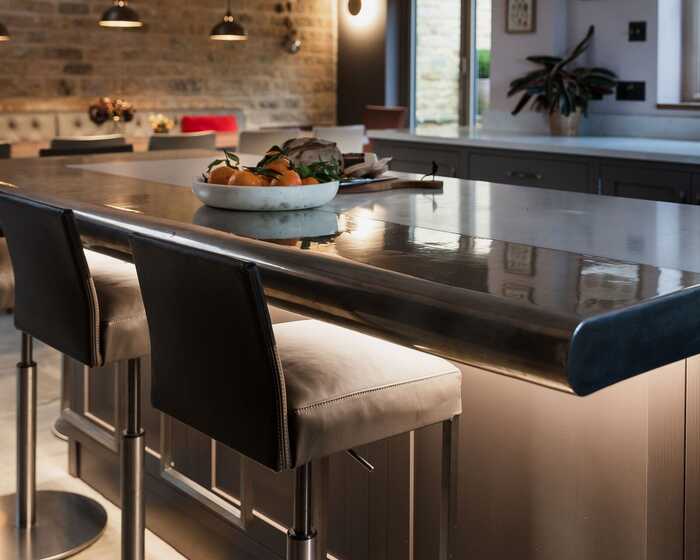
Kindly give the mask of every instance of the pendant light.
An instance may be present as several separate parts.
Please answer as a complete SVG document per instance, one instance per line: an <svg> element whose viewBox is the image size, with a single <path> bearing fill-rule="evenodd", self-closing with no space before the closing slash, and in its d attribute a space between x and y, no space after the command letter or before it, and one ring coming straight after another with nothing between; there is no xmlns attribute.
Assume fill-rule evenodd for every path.
<svg viewBox="0 0 700 560"><path fill-rule="evenodd" d="M114 5L105 11L102 16L99 25L103 27L114 28L135 28L142 27L143 23L136 12L128 6L127 0L114 0Z"/></svg>
<svg viewBox="0 0 700 560"><path fill-rule="evenodd" d="M0 23L0 42L7 41L11 40L10 39L9 33L5 25L1 22Z"/></svg>
<svg viewBox="0 0 700 560"><path fill-rule="evenodd" d="M223 19L223 21L214 26L210 34L210 40L229 41L240 41L247 40L247 33L243 26L239 22L235 20L231 12L231 1L228 0L227 7L227 11Z"/></svg>

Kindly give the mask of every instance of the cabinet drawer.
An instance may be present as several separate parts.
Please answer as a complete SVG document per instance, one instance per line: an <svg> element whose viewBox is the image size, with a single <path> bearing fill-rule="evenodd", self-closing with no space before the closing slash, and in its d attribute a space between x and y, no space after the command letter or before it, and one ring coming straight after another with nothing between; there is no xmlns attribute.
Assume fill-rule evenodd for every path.
<svg viewBox="0 0 700 560"><path fill-rule="evenodd" d="M655 168L650 166L602 165L600 170L602 193L607 195L648 200L682 203L690 202L692 177L690 173Z"/></svg>
<svg viewBox="0 0 700 560"><path fill-rule="evenodd" d="M540 187L560 190L580 192L594 192L593 183L591 179L590 167L587 163L544 159L520 155L502 155L479 153L471 153L469 160L469 179L509 184Z"/></svg>
<svg viewBox="0 0 700 560"><path fill-rule="evenodd" d="M467 178L465 174L461 171L463 158L461 150L454 148L418 144L396 143L388 141L372 140L374 149L380 157L392 157L391 168L392 170L410 173L427 174L431 172L432 162L436 162L438 166L438 174L447 177Z"/></svg>

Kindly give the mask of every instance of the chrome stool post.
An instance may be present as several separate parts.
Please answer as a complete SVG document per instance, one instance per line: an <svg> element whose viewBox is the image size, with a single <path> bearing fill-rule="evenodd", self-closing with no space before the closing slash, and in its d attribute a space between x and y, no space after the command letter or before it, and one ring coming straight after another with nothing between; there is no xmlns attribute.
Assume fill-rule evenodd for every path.
<svg viewBox="0 0 700 560"><path fill-rule="evenodd" d="M312 471L311 462L296 468L296 480L294 500L294 524L287 534L287 547L286 560L317 560L316 549L317 533L312 526Z"/></svg>
<svg viewBox="0 0 700 560"><path fill-rule="evenodd" d="M52 491L36 491L36 444L37 366L33 359L33 338L22 332L21 359L17 366L17 494L0 497L0 557L16 560L56 560L76 554L96 541L102 535L108 518L103 507L92 499L72 493Z"/></svg>
<svg viewBox="0 0 700 560"><path fill-rule="evenodd" d="M128 363L127 380L127 404L126 427L122 435L121 497L122 501L122 560L143 560L145 552L144 532L145 528L144 472L145 434L142 426L141 412L140 364L138 359L129 359Z"/></svg>
<svg viewBox="0 0 700 560"><path fill-rule="evenodd" d="M442 450L441 483L440 527L439 546L439 560L455 560L458 511L457 510L459 501L458 488L458 452L459 430L459 417L455 417L442 423Z"/></svg>

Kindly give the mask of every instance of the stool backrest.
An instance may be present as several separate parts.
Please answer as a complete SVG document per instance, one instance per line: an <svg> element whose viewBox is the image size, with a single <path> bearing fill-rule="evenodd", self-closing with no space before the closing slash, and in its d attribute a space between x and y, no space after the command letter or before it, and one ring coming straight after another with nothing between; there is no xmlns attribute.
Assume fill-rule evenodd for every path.
<svg viewBox="0 0 700 560"><path fill-rule="evenodd" d="M0 224L7 240L15 276L15 324L17 328L87 365L97 365L100 361L98 341L98 309L95 291L72 211L30 200L15 193L0 192Z"/></svg>
<svg viewBox="0 0 700 560"><path fill-rule="evenodd" d="M100 146L96 147L90 146L70 148L66 149L62 148L46 148L40 149L39 154L40 157L68 156L91 155L115 153L129 153L133 152L133 144L123 144L125 145L105 146Z"/></svg>
<svg viewBox="0 0 700 560"><path fill-rule="evenodd" d="M153 406L273 470L281 470L290 467L285 385L265 298L256 265L237 259L141 235L133 235L132 248L149 326L151 345L151 397Z"/></svg>
<svg viewBox="0 0 700 560"><path fill-rule="evenodd" d="M216 149L216 133L209 131L207 132L198 132L174 134L175 133L165 134L155 134L150 137L148 151L165 150L188 149L205 149L212 150Z"/></svg>
<svg viewBox="0 0 700 560"><path fill-rule="evenodd" d="M56 137L51 140L50 148L56 150L86 150L92 148L103 148L121 146L125 145L126 141L124 135L115 134L111 135L76 136L70 137Z"/></svg>

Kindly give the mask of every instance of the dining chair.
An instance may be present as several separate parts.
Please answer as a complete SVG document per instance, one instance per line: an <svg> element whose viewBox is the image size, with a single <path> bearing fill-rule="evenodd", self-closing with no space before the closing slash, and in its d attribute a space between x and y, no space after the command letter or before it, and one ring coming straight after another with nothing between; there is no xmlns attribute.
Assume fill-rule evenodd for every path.
<svg viewBox="0 0 700 560"><path fill-rule="evenodd" d="M200 132L184 133L154 134L149 138L148 151L169 150L196 149L216 150L216 133L212 131L202 131Z"/></svg>
<svg viewBox="0 0 700 560"><path fill-rule="evenodd" d="M364 110L363 117L363 122L367 130L394 129L406 128L408 121L408 108L401 106L389 106L367 105Z"/></svg>
<svg viewBox="0 0 700 560"><path fill-rule="evenodd" d="M11 157L11 145L8 143L0 143L0 159L6 159Z"/></svg>
<svg viewBox="0 0 700 560"><path fill-rule="evenodd" d="M360 125L338 126L329 127L319 126L313 128L313 134L318 138L336 143L342 153L362 153L366 142L366 133L365 126L361 124Z"/></svg>
<svg viewBox="0 0 700 560"><path fill-rule="evenodd" d="M264 155L271 147L276 145L281 146L287 140L298 137L301 133L301 130L297 128L285 128L281 129L249 130L242 131L239 136L238 152L248 154Z"/></svg>

